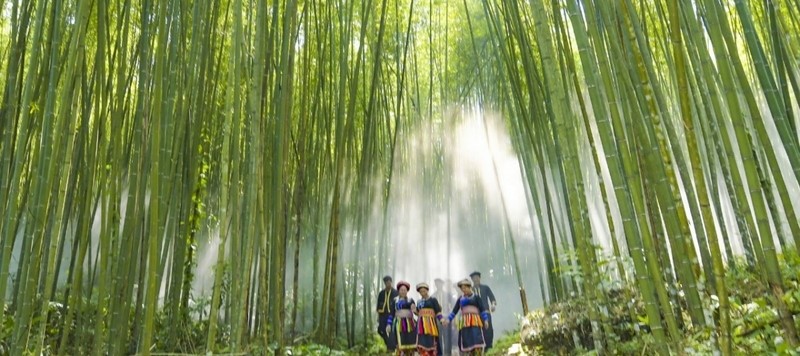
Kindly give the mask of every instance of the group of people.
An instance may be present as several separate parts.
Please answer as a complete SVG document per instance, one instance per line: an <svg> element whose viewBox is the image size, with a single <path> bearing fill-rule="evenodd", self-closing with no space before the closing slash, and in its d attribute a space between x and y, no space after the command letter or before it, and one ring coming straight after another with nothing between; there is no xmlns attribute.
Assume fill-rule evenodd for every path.
<svg viewBox="0 0 800 356"><path fill-rule="evenodd" d="M462 355L481 355L484 351L492 347L493 337L492 315L496 307L496 299L490 287L481 283L481 273L477 271L471 274L469 279L464 279L456 283L462 295L454 296L443 289L445 282L441 279L435 279L436 290L431 296L428 284L423 282L416 285L416 290L422 298L416 301L408 295L412 285L405 281L399 281L395 287L391 276L383 277L384 289L380 291L377 298L378 332L386 344L388 350L399 355L412 355L416 352L423 356L449 355L454 346L458 348ZM448 315L443 314L448 310L452 310Z"/></svg>

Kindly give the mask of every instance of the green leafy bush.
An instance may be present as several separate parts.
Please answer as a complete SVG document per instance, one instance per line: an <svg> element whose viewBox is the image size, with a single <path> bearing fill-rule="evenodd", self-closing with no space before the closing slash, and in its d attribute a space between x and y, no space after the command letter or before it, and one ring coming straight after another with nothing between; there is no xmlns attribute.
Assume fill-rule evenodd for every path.
<svg viewBox="0 0 800 356"><path fill-rule="evenodd" d="M772 291L758 272L751 268L741 259L730 262L726 275L726 282L729 292L732 340L735 354L770 355L800 355L800 348L792 349L783 337L774 303ZM596 301L589 301L582 295L533 311L522 320L519 337L528 349L543 354L592 354L594 345L587 309ZM642 355L655 348L655 340L649 332L641 298L635 288L621 284L615 285L616 289L606 289L607 283L603 283L599 288L607 297L608 317L614 331L614 335L607 335L607 353L615 355ZM716 350L717 331L713 328L700 328L684 329L682 337L669 346L673 353L688 355L712 355ZM794 252L788 252L780 258L780 265L786 288L782 299L793 314L800 329L800 322L797 317L800 312L800 258ZM716 296L707 294L703 296L703 308L716 314L719 306ZM675 295L680 295L680 286L672 286ZM685 301L679 298L677 301L685 311ZM630 314L636 315L638 320L631 320Z"/></svg>
<svg viewBox="0 0 800 356"><path fill-rule="evenodd" d="M522 341L519 330L516 331L508 332L498 339L495 340L493 347L486 352L486 356L498 356L507 355L512 347L516 344L522 344ZM521 346L521 351L525 354L529 354L525 348Z"/></svg>

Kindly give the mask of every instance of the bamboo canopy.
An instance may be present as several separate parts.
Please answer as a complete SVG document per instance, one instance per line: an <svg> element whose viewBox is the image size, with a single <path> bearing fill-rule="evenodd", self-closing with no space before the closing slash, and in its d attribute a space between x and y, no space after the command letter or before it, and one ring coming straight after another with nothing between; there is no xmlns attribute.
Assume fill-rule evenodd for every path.
<svg viewBox="0 0 800 356"><path fill-rule="evenodd" d="M483 268L500 284L511 286L507 315L582 295L597 302L587 312L595 349L602 352L615 342L607 311L609 283L631 283L642 298L646 315L642 317L663 354L690 328L712 329L721 355L734 353L726 271L739 256L767 285L783 337L792 348L800 346L795 322L783 296L790 287L778 262L781 253L800 252L800 7L796 0L426 0L181 0L0 0L0 295L11 326L0 328L0 354L149 354L153 352L254 352L256 346L279 349L303 339L350 348L368 344L374 328L374 295L387 271L427 280ZM182 330L192 322L200 325L192 336Z"/></svg>

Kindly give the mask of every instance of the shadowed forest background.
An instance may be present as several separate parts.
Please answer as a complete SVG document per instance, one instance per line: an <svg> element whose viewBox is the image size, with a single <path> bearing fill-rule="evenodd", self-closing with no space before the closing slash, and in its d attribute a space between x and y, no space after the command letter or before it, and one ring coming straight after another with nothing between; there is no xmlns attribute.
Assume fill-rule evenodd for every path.
<svg viewBox="0 0 800 356"><path fill-rule="evenodd" d="M800 2L796 0L204 0L0 0L0 295L4 299L0 333L0 355L206 353L376 354L383 350L376 331L375 298L385 273L414 284L444 278L451 284L477 269L498 297L495 334L507 334L492 352L501 355L515 342L527 353L799 353L800 273L800 135Z"/></svg>

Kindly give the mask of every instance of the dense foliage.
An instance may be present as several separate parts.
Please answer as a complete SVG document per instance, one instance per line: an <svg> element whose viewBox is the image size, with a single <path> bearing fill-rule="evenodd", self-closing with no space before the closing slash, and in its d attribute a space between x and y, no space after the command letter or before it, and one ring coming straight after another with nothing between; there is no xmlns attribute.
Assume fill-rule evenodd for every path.
<svg viewBox="0 0 800 356"><path fill-rule="evenodd" d="M796 323L797 271L777 257L800 249L800 121L800 8L795 0L179 0L0 0L0 295L4 304L0 348L10 354L148 354L158 349L185 352L265 352L296 347L368 351L374 344L374 292L383 273L416 272L423 281L456 269L491 267L509 286L518 312L544 303L575 330L558 337L599 353L642 340L662 354L688 340L702 350L716 349L722 354L800 346ZM465 122L479 128L465 138L487 152L455 152L454 133ZM512 167L522 184L512 195L498 167ZM487 168L463 170L471 161L457 159L481 153L489 155ZM514 150L504 162L494 156L506 146Z"/></svg>
<svg viewBox="0 0 800 356"><path fill-rule="evenodd" d="M763 277L748 267L745 260L739 260L730 266L726 274L726 282L730 287L733 353L754 355L773 354L791 354L800 352L800 348L789 345L779 325L778 313L769 300L771 293ZM515 340L524 344L529 352L548 354L585 354L594 347L589 316L586 311L597 300L589 300L584 297L576 297L563 302L554 303L533 312L522 320L522 327ZM602 291L609 295L607 308L613 341L609 343L609 351L613 354L643 354L658 347L649 329L641 297L630 285ZM706 355L714 352L719 334L714 328L690 328L690 317L685 309L686 298L680 298L681 304L673 306L684 321L680 339L670 345L671 352L692 355ZM800 315L800 260L796 254L790 253L780 260L785 277L784 283L789 287L785 295L785 301L793 315ZM715 319L719 317L719 298L715 295L707 295L704 299L704 310L713 315ZM679 295L684 293L679 286L673 286ZM795 322L800 327L800 319Z"/></svg>

